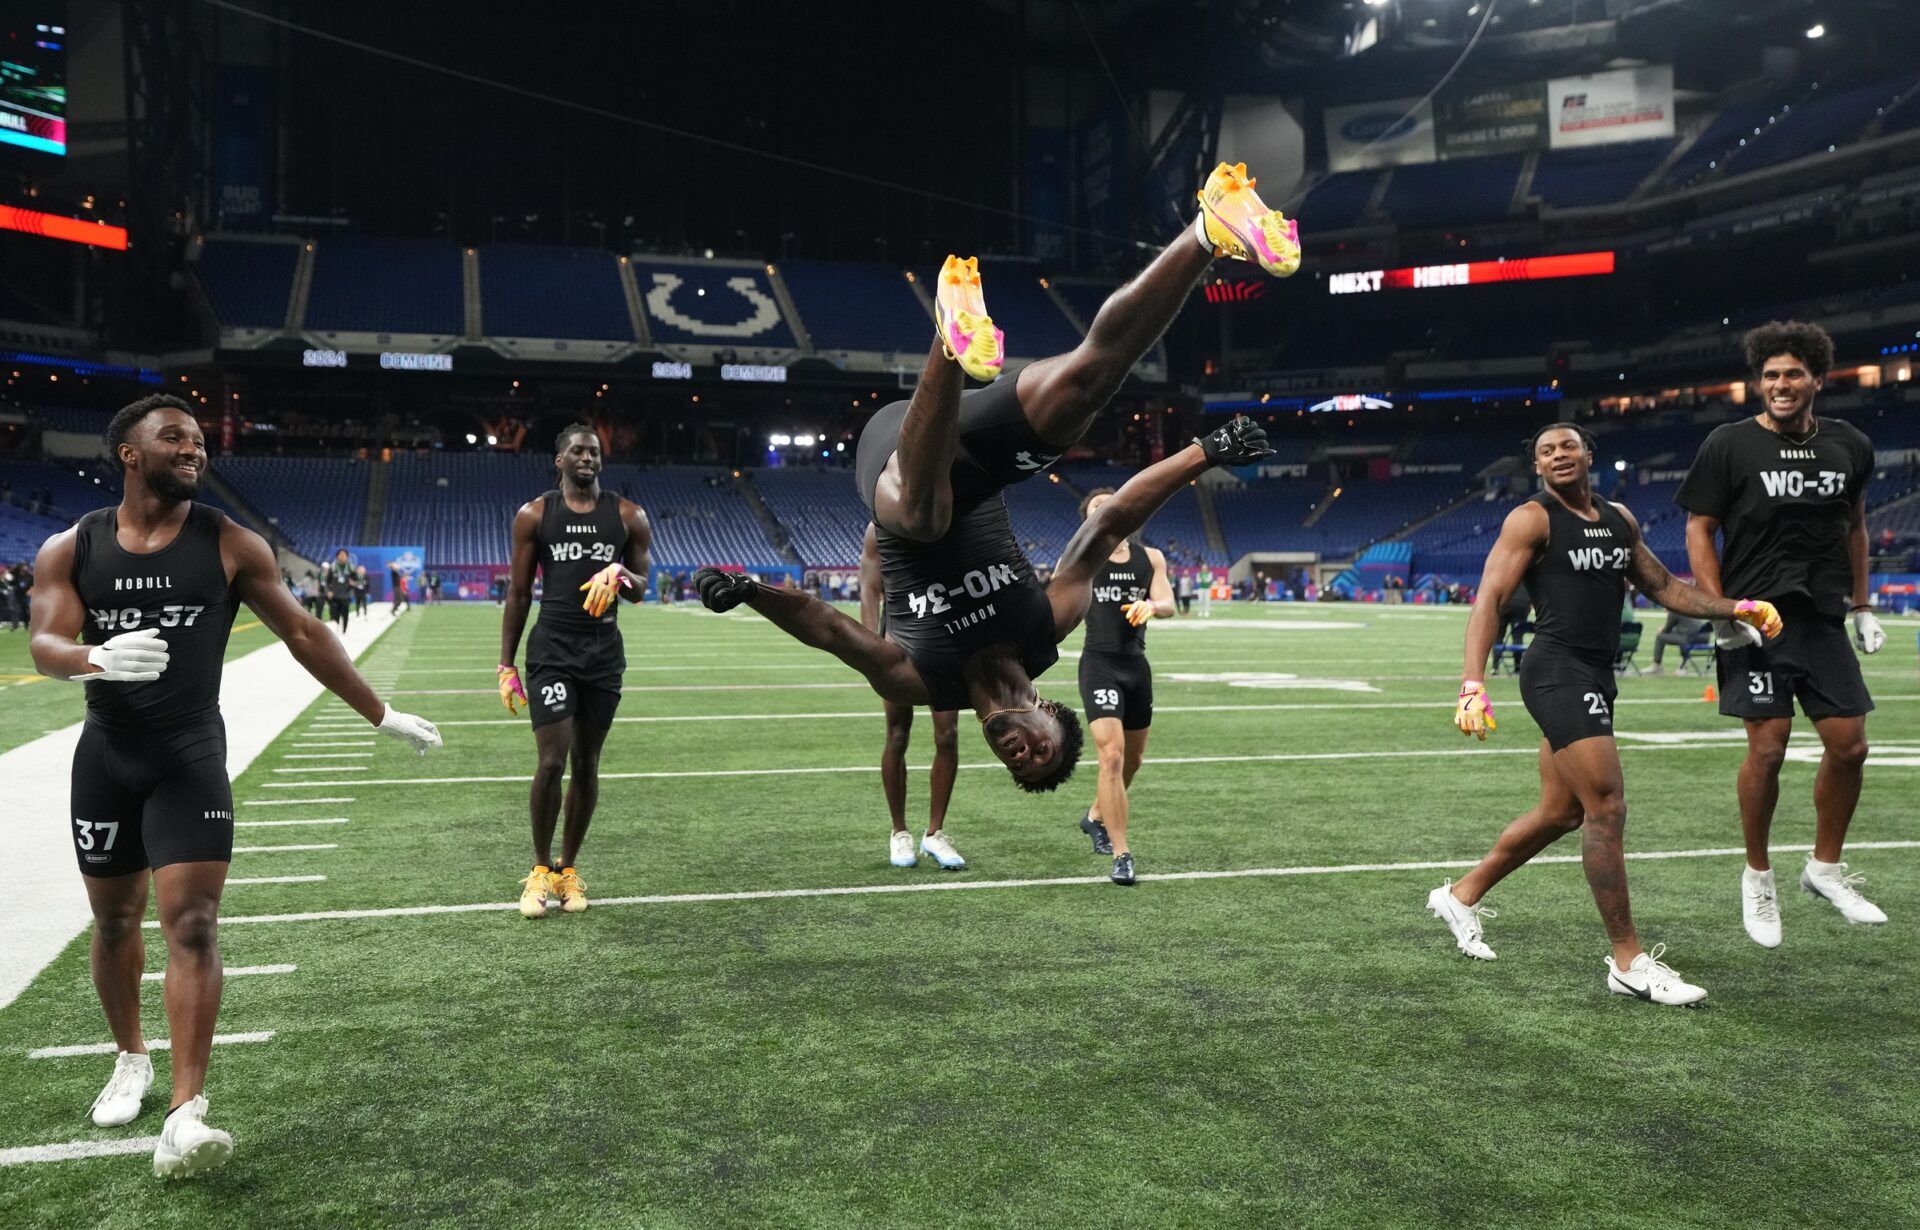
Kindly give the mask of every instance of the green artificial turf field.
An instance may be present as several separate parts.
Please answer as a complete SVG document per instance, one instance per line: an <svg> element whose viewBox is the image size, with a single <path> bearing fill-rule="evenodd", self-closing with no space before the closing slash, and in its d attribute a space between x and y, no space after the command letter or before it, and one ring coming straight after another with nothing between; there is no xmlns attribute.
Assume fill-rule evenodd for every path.
<svg viewBox="0 0 1920 1230"><path fill-rule="evenodd" d="M492 694L499 613L490 606L415 609L364 656L371 674L397 676L396 704L439 722L448 747L424 762L320 701L236 783L239 818L347 822L241 829L240 845L328 846L235 855L235 877L325 875L325 881L231 886L220 941L229 968L292 964L293 972L229 978L220 1030L273 1036L214 1050L209 1120L237 1136L233 1163L189 1184L157 1183L145 1153L0 1167L0 1225L11 1227L680 1226L1908 1226L1920 1224L1920 1185L1910 1165L1920 1063L1920 688L1913 620L1888 620L1888 648L1865 665L1880 706L1855 840L1851 863L1892 923L1863 929L1793 890L1804 854L1779 854L1786 944L1762 951L1739 926L1738 724L1718 716L1697 676L1623 679L1619 711L1633 853L1682 852L1629 867L1641 934L1711 997L1694 1011L1656 1007L1605 993L1603 936L1569 839L1493 892L1492 964L1464 959L1423 899L1452 870L1404 864L1471 862L1535 795L1536 737L1509 676L1491 685L1502 728L1483 746L1452 730L1463 611L1329 606L1228 607L1152 629L1158 718L1133 798L1139 887L1114 889L1075 824L1095 785L1092 758L1057 796L1017 793L966 721L949 832L972 865L962 873L887 865L878 704L855 675L752 618L649 606L623 613L631 668L581 869L596 905L529 923L510 908L529 863L525 796L533 741ZM143 1117L124 1129L93 1129L86 1110L111 1066L104 1056L29 1059L32 1048L107 1040L79 939L0 1018L0 1149L155 1135L166 1103L166 1056ZM78 718L78 689L9 688L7 743ZM1775 845L1811 842L1813 751L1794 753L1785 774ZM658 900L664 896L905 887L955 890ZM509 908L328 919L312 914L483 904ZM0 640L0 671L24 669L24 637ZM1069 659L1044 689L1079 704ZM149 984L149 1037L165 1036L158 984ZM925 773L915 774L908 818L924 819ZM923 716L910 760L925 766L932 732Z"/></svg>

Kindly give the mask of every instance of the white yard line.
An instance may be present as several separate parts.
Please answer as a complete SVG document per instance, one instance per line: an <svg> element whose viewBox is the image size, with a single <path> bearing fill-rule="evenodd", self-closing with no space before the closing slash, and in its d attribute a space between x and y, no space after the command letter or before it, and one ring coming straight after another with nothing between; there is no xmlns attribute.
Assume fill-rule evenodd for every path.
<svg viewBox="0 0 1920 1230"><path fill-rule="evenodd" d="M328 878L322 875L301 875L297 876L282 876L239 878L230 878L223 882L227 887L238 886L278 884L309 883L323 882Z"/></svg>
<svg viewBox="0 0 1920 1230"><path fill-rule="evenodd" d="M377 741L352 739L352 736L330 736L309 735L289 745L294 748L327 749L376 746Z"/></svg>
<svg viewBox="0 0 1920 1230"><path fill-rule="evenodd" d="M773 900L777 899L1110 884L1108 877L1100 876L984 881L929 879L900 883L839 887L596 898L592 903L593 909L620 906ZM1146 874L1140 879L1161 882L1465 869L1477 866L1478 858L1451 860L1304 866ZM458 905L438 905L222 917L222 925L392 918L517 910L514 900ZM1625 858L1638 861L1744 856L1744 848L1726 847L1670 851L1629 852ZM1920 849L1920 841L1849 842L1848 851ZM1535 856L1531 864L1579 864L1582 855ZM1777 845L1776 852L1811 852L1811 845ZM142 925L157 929L157 920Z"/></svg>
<svg viewBox="0 0 1920 1230"><path fill-rule="evenodd" d="M354 797L328 797L324 798L265 800L247 800L240 802L237 806L246 807L275 806L293 806L315 804L351 804L355 802Z"/></svg>
<svg viewBox="0 0 1920 1230"><path fill-rule="evenodd" d="M244 854L332 850L339 848L338 843L315 843L311 844L297 844L250 846L236 846L231 849L233 854Z"/></svg>
<svg viewBox="0 0 1920 1230"><path fill-rule="evenodd" d="M0 1167L84 1159L152 1153L159 1143L159 1136L96 1140L84 1140L34 1146L0 1149Z"/></svg>
<svg viewBox="0 0 1920 1230"><path fill-rule="evenodd" d="M324 753L286 753L282 759L293 760L333 760L356 759L369 759L373 757L373 752L343 752L332 751Z"/></svg>
<svg viewBox="0 0 1920 1230"><path fill-rule="evenodd" d="M1458 757L1465 756L1538 756L1538 745L1499 747L1461 747L1388 751L1375 750L1328 752L1252 754L1146 758L1142 764L1163 766L1232 763L1263 763ZM601 772L600 781L617 780L791 776L880 772L877 764L843 766L803 766L772 768ZM291 789L333 785L378 786L437 785L532 782L532 775L489 775L403 779L371 779L338 782L266 783L265 788ZM1728 750L1723 743L1707 744L1626 745L1619 748L1622 754L1631 752L1704 750L1723 753ZM958 764L960 770L1004 769L998 761ZM910 772L928 771L929 765L911 765Z"/></svg>
<svg viewBox="0 0 1920 1230"><path fill-rule="evenodd" d="M228 967L223 969L223 977L231 977L262 975L274 975L294 972L297 967L293 964L273 964L269 965L242 967ZM155 982L163 981L165 977L165 970L142 973L142 981Z"/></svg>
<svg viewBox="0 0 1920 1230"><path fill-rule="evenodd" d="M84 1044L44 1047L29 1051L28 1059L38 1059L98 1055L111 1055L117 1053L117 1044L111 1041L103 1043ZM252 1032L214 1035L211 1041L213 1045L226 1045L264 1042L274 1037L276 1031L266 1030ZM147 1041L148 1050L171 1050L171 1039L156 1039Z"/></svg>
<svg viewBox="0 0 1920 1230"><path fill-rule="evenodd" d="M18 877L0 901L0 1009L11 1003L67 944L82 934L91 921L85 888L72 853L69 799L72 760L82 727L78 722L0 754L0 782L6 782L6 806L0 820L0 866L38 869L33 876ZM225 663L220 702L226 721L228 775L236 779L289 728L295 725L324 690L294 659L283 643L277 641ZM361 658L391 623L387 618L357 621L343 640L349 657Z"/></svg>
<svg viewBox="0 0 1920 1230"><path fill-rule="evenodd" d="M275 774L285 774L290 775L335 772L348 773L366 772L371 771L369 766L345 765L330 765L326 766L312 766L292 768L275 768L270 771ZM331 784L350 784L348 783L327 783Z"/></svg>
<svg viewBox="0 0 1920 1230"><path fill-rule="evenodd" d="M311 819L260 820L244 821L235 821L235 827L279 827L346 824L350 821L346 818L316 818Z"/></svg>

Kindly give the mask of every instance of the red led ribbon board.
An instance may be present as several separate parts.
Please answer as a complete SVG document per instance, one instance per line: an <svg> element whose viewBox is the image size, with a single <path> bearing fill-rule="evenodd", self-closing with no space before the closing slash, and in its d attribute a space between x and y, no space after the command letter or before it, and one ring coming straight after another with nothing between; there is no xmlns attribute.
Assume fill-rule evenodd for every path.
<svg viewBox="0 0 1920 1230"><path fill-rule="evenodd" d="M58 240L125 251L128 246L127 232L124 228L74 219L0 204L0 229L7 229Z"/></svg>
<svg viewBox="0 0 1920 1230"><path fill-rule="evenodd" d="M1329 292L1333 294L1365 293L1389 289L1419 289L1603 275L1615 272L1615 253L1606 251L1508 260L1481 261L1329 275Z"/></svg>

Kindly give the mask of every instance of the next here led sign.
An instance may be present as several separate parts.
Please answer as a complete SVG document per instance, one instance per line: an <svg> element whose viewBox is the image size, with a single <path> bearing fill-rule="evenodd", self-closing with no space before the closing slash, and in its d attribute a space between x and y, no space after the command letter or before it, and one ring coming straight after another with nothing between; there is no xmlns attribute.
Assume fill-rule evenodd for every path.
<svg viewBox="0 0 1920 1230"><path fill-rule="evenodd" d="M1608 251L1553 256L1447 264L1331 274L1328 279L1329 294L1367 293L1391 289L1424 289L1613 274L1615 270L1615 253Z"/></svg>

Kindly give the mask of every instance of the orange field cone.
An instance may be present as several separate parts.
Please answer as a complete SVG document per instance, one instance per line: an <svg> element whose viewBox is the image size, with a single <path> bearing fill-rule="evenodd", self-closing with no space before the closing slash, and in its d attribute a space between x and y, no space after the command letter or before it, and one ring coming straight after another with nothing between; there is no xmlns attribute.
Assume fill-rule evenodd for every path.
<svg viewBox="0 0 1920 1230"><path fill-rule="evenodd" d="M1717 700L1717 694L1715 686L1710 682L1706 687L1703 695L1701 699L1705 702L1713 702Z"/></svg>

